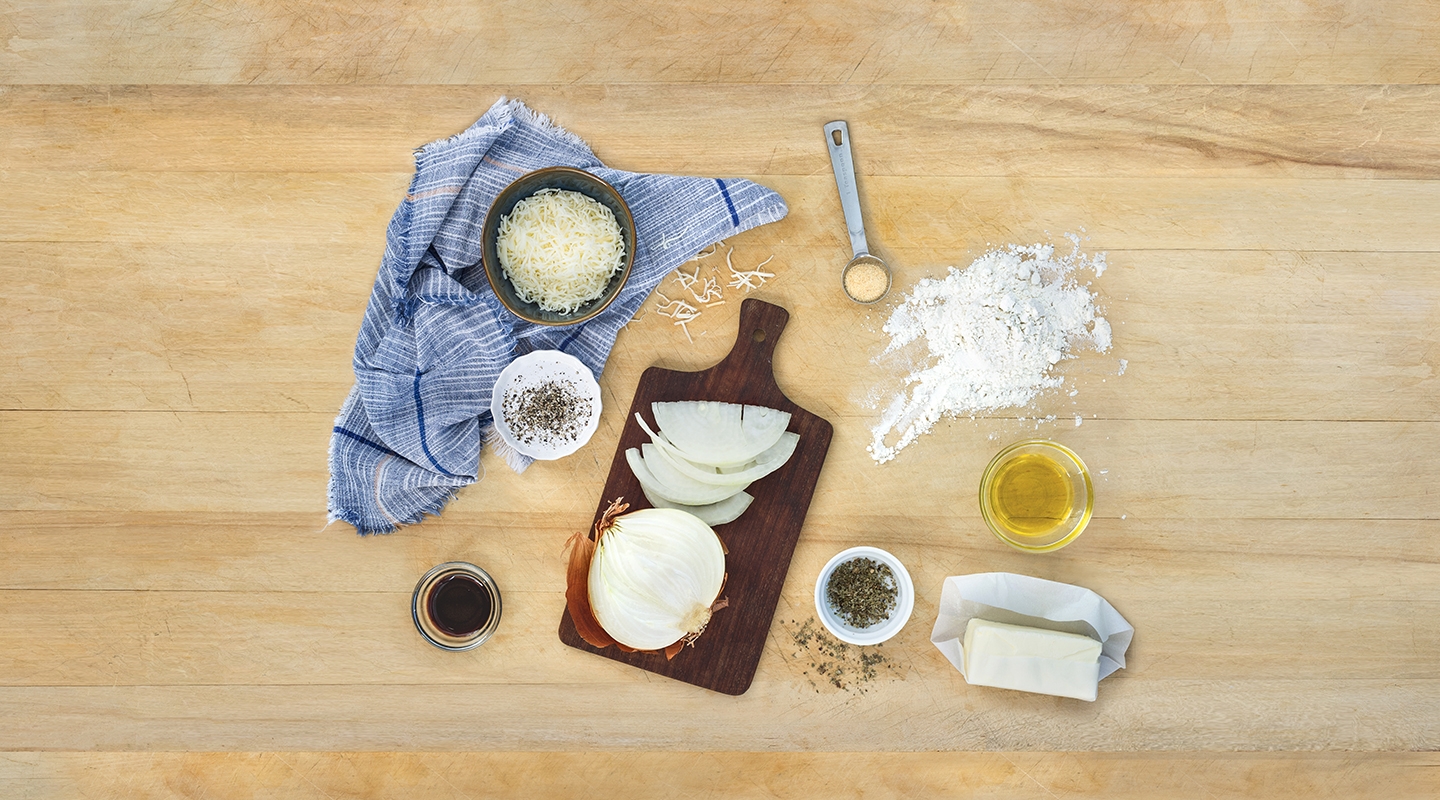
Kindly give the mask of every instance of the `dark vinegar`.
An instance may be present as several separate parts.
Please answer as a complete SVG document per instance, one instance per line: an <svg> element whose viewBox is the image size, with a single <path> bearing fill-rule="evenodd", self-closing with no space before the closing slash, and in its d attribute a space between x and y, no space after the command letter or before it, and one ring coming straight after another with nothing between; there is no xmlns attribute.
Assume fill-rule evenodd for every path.
<svg viewBox="0 0 1440 800"><path fill-rule="evenodd" d="M430 592L427 607L428 615L437 628L451 636L465 636L473 634L485 627L492 612L492 601L488 590L470 575L456 574L445 577L437 582Z"/></svg>

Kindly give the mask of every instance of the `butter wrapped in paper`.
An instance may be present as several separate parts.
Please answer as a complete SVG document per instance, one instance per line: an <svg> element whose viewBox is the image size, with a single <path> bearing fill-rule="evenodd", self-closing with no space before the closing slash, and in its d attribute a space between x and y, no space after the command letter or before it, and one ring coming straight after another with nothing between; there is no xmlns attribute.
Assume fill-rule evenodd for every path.
<svg viewBox="0 0 1440 800"><path fill-rule="evenodd" d="M1107 601L1092 591L1076 586L1011 573L983 573L946 578L931 641L971 683L1093 700L1099 681L1124 666L1124 656L1135 630ZM965 635L973 618L1002 626L981 625L983 651L977 647L977 655L985 655L973 680L967 668ZM1006 628L1016 626L1087 636L1099 645L1098 659L1077 640L1067 645L1057 637L1033 636Z"/></svg>

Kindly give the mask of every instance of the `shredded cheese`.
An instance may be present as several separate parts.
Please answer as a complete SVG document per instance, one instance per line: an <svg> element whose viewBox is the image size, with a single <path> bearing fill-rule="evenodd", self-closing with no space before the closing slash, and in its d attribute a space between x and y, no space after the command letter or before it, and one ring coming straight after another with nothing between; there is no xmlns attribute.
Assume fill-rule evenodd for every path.
<svg viewBox="0 0 1440 800"><path fill-rule="evenodd" d="M656 313L673 319L688 322L698 317L701 313L696 307L683 300L672 300L657 291L656 295L665 302L656 306Z"/></svg>
<svg viewBox="0 0 1440 800"><path fill-rule="evenodd" d="M723 240L712 245L708 251L703 251L699 252L693 257L689 259L687 263L700 261L708 257L718 251L719 246L724 244Z"/></svg>
<svg viewBox="0 0 1440 800"><path fill-rule="evenodd" d="M699 309L683 300L672 300L656 290L656 295L665 303L657 304L656 313L674 320L674 324L682 327L689 341L693 344L693 338L688 329L688 323L699 317L701 313Z"/></svg>
<svg viewBox="0 0 1440 800"><path fill-rule="evenodd" d="M697 303L709 303L723 299L723 292L716 277L700 277L700 266L697 266L693 273L687 273L683 270L678 270L674 280L687 290Z"/></svg>
<svg viewBox="0 0 1440 800"><path fill-rule="evenodd" d="M695 303L682 299L672 299L656 290L656 314L673 319L673 324L682 328L692 345L694 340L687 326L702 314L702 309L725 304L720 273L712 268L712 275L702 276L701 267L697 265L690 273L678 268L673 281L689 294ZM761 270L773 259L773 255L750 270L735 269L732 259L733 247L726 252L726 265L730 272L729 286L733 288L743 288L748 292L761 286L775 275ZM720 246L725 246L725 241L719 241L707 251L702 251L689 261L697 262L717 253ZM700 336L708 335L708 331L701 331Z"/></svg>
<svg viewBox="0 0 1440 800"><path fill-rule="evenodd" d="M764 272L760 269L773 260L773 255L766 259L751 270L737 270L731 261L731 249L727 254L727 266L730 270L732 279L728 285L732 288L744 288L747 293L763 286L767 279L775 277L773 273Z"/></svg>
<svg viewBox="0 0 1440 800"><path fill-rule="evenodd" d="M625 249L620 227L612 211L601 203L578 192L546 188L522 200L501 220L496 245L496 252L503 272L521 298L551 312L570 313L601 295L623 262Z"/></svg>

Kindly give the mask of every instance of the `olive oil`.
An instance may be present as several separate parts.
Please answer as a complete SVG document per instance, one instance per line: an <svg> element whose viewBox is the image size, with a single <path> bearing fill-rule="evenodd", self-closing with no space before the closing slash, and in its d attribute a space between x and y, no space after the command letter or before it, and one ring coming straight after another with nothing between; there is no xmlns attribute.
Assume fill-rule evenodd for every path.
<svg viewBox="0 0 1440 800"><path fill-rule="evenodd" d="M1065 469L1059 462L1043 454L1025 453L1003 464L996 470L989 488L989 502L999 524L1017 536L1034 537L1049 534L1066 522L1070 514L1074 496L1074 489Z"/></svg>

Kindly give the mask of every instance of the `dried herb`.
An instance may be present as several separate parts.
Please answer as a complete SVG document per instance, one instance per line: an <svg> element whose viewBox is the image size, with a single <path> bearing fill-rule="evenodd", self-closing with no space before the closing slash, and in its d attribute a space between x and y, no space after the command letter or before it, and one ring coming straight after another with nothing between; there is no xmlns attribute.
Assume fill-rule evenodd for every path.
<svg viewBox="0 0 1440 800"><path fill-rule="evenodd" d="M893 572L887 565L868 558L855 558L842 563L835 568L826 585L826 598L838 616L848 625L855 628L866 628L886 620L895 611L898 588Z"/></svg>
<svg viewBox="0 0 1440 800"><path fill-rule="evenodd" d="M591 415L592 401L578 391L578 385L572 380L555 380L507 392L501 405L506 423L517 440L524 444L544 443L557 444L573 440L579 436L585 423Z"/></svg>
<svg viewBox="0 0 1440 800"><path fill-rule="evenodd" d="M863 648L848 645L831 638L812 616L797 628L795 620L790 620L789 631L795 650L790 658L804 666L803 675L819 693L822 687L818 680L838 690L862 694L869 690L868 684L882 677L882 670L886 677L898 677L898 667L887 660L880 650L881 645Z"/></svg>

